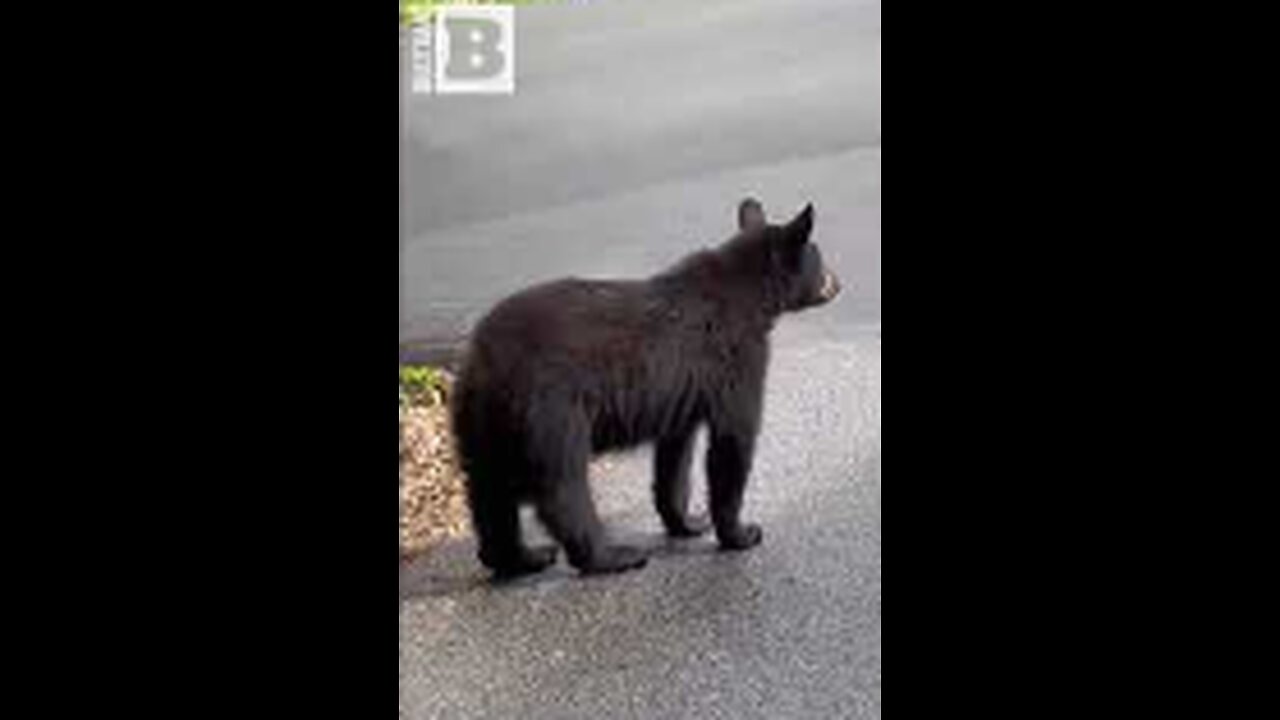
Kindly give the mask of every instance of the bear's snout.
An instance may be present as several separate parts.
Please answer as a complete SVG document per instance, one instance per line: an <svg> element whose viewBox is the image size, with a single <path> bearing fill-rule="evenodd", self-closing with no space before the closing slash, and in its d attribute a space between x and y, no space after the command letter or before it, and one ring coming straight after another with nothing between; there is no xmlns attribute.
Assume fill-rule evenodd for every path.
<svg viewBox="0 0 1280 720"><path fill-rule="evenodd" d="M824 270L823 282L819 292L819 296L823 302L829 301L838 295L841 289L841 285L837 276L828 270Z"/></svg>

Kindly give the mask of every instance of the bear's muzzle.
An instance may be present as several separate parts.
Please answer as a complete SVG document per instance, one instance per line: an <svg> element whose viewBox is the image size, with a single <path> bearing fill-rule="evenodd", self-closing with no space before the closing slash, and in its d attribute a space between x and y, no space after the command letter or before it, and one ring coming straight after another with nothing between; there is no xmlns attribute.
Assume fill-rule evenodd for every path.
<svg viewBox="0 0 1280 720"><path fill-rule="evenodd" d="M841 285L839 280L836 275L828 270L824 270L823 282L819 294L822 302L828 302L838 295L841 289Z"/></svg>

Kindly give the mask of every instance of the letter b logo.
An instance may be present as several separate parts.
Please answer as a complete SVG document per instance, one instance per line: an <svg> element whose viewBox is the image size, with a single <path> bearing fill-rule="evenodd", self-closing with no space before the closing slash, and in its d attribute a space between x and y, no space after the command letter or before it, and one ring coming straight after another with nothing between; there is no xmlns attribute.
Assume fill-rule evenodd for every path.
<svg viewBox="0 0 1280 720"><path fill-rule="evenodd" d="M514 92L515 34L514 29L514 8L510 6L477 6L455 5L439 7L435 23L435 92L442 94L510 94Z"/></svg>

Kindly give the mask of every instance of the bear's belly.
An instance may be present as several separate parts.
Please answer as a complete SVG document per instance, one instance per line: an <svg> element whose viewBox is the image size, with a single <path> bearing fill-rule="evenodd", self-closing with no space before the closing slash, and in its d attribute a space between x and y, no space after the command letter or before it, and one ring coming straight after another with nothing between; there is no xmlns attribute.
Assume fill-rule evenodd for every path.
<svg viewBox="0 0 1280 720"><path fill-rule="evenodd" d="M632 402L599 408L592 418L592 449L595 453L629 449L654 441L661 437L686 432L698 423L697 403L683 396L672 398L650 398L636 399Z"/></svg>

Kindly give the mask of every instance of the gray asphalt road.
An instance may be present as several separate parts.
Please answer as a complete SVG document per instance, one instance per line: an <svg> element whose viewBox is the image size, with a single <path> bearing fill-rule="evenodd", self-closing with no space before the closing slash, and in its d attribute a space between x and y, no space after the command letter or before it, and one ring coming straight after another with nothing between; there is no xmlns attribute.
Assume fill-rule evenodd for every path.
<svg viewBox="0 0 1280 720"><path fill-rule="evenodd" d="M458 542L401 570L400 717L689 717L881 717L881 3L855 0L732 0L615 2L519 9L517 95L499 98L418 97L410 101L403 181L407 189L407 239L402 251L401 341L410 356L448 351L495 299L530 282L564 275L609 276L648 274L695 248L731 235L735 202L746 194L757 195L779 217L812 200L819 212L815 236L846 288L835 305L784 321L775 334L765 425L748 500L748 513L766 527L765 545L741 556L717 553L709 540L667 544L649 507L647 450L605 461L595 468L597 500L616 534L650 544L658 556L640 573L582 581L563 566L530 582L495 590L484 584L469 541Z"/></svg>
<svg viewBox="0 0 1280 720"><path fill-rule="evenodd" d="M605 276L649 274L698 247L720 241L732 233L734 206L746 193L759 196L775 217L792 213L811 200L818 210L817 239L846 282L844 301L815 322L844 325L878 323L881 316L881 12L879 0L733 0L606 2L585 5L528 7L519 9L517 93L506 97L412 96L404 156L407 240L402 255L402 343L456 341L492 301L528 283L568 274Z"/></svg>

